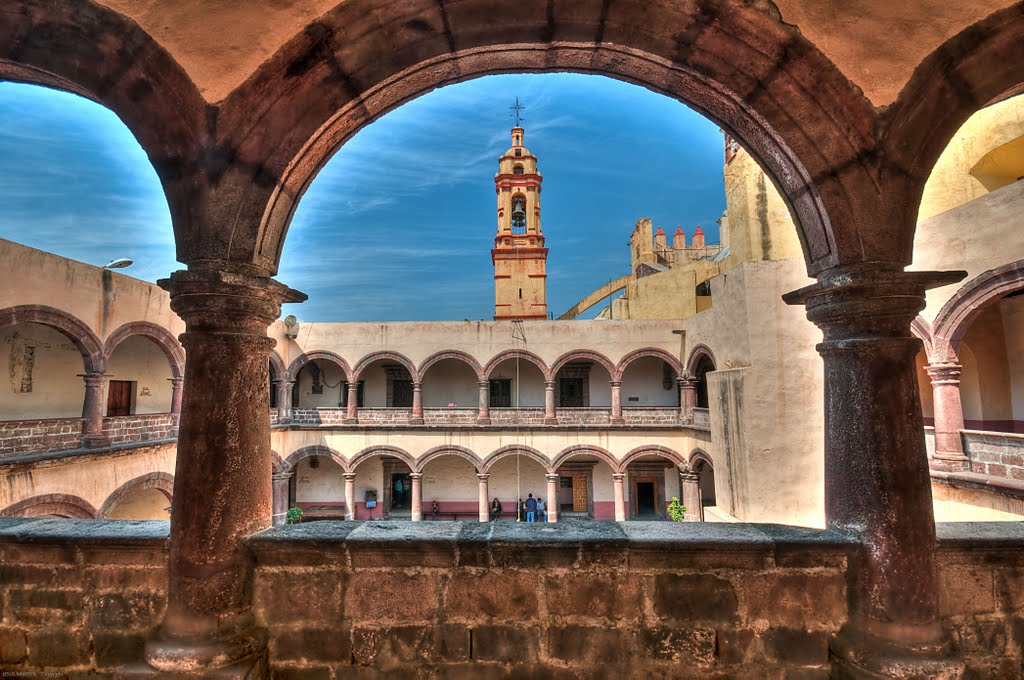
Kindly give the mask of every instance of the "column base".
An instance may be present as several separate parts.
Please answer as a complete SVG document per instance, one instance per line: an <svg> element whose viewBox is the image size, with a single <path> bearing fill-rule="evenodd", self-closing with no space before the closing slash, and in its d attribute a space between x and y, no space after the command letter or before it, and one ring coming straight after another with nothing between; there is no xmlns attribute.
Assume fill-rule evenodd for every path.
<svg viewBox="0 0 1024 680"><path fill-rule="evenodd" d="M559 424L557 417L553 418L551 418L545 417L543 423L543 424L548 425L555 425Z"/></svg>
<svg viewBox="0 0 1024 680"><path fill-rule="evenodd" d="M342 422L347 425L351 425L358 424L359 422L358 418L344 418Z"/></svg>
<svg viewBox="0 0 1024 680"><path fill-rule="evenodd" d="M159 629L156 637L147 641L145 647L145 660L150 668L161 677L177 677L190 674L221 678L258 678L269 677L266 672L268 635L265 630L253 627L218 638L198 639L175 639L171 636L162 636ZM263 674L251 675L252 670L263 668Z"/></svg>
<svg viewBox="0 0 1024 680"><path fill-rule="evenodd" d="M270 677L268 658L266 649L256 657L217 669L191 672L175 671L162 671L154 668L145 663L131 664L124 667L118 672L118 677L127 680L170 680L180 678L196 677L211 678L218 680L262 680Z"/></svg>
<svg viewBox="0 0 1024 680"><path fill-rule="evenodd" d="M408 420L408 424L417 425L421 425L425 422L423 418L421 417L418 418L414 417Z"/></svg>
<svg viewBox="0 0 1024 680"><path fill-rule="evenodd" d="M477 425L490 425L492 421L488 418L478 418L476 422Z"/></svg>
<svg viewBox="0 0 1024 680"><path fill-rule="evenodd" d="M83 435L81 439L81 446L84 448L104 448L111 445L111 441L109 437L105 435Z"/></svg>
<svg viewBox="0 0 1024 680"><path fill-rule="evenodd" d="M937 452L929 457L929 469L949 472L966 471L970 471L970 462L968 458L962 454L958 453L943 453Z"/></svg>
<svg viewBox="0 0 1024 680"><path fill-rule="evenodd" d="M830 656L833 680L879 680L895 678L906 680L953 680L961 678L965 670L963 662L954 658L952 642L944 637L932 642L915 642L898 639L912 636L916 629L909 626L890 625L893 636L883 638L847 627L840 631L830 642Z"/></svg>
<svg viewBox="0 0 1024 680"><path fill-rule="evenodd" d="M610 420L610 424L615 425L624 425L625 421L623 417L612 417Z"/></svg>

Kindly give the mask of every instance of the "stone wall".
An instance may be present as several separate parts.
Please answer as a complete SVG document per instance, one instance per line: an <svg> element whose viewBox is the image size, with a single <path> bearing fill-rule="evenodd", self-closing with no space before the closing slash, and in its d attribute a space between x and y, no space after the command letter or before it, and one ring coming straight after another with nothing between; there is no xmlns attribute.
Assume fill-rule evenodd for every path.
<svg viewBox="0 0 1024 680"><path fill-rule="evenodd" d="M970 460L971 471L996 477L1024 480L1024 435L993 432L964 431L963 436L966 454Z"/></svg>
<svg viewBox="0 0 1024 680"><path fill-rule="evenodd" d="M679 525L667 523L585 524L561 523L544 534L527 525L461 522L381 523L318 522L266 531L247 540L255 560L254 601L257 618L270 632L270 664L277 677L327 678L386 674L445 674L449 677L593 677L595 667L604 669L607 676L828 678L828 641L846 620L846 570L853 546L835 533L771 525ZM160 618L166 600L166 522L106 522L0 519L1 602L0 667L5 670L111 671L140 656L144 637ZM1021 664L1019 621L1024 602L1024 579L1018 567L1024 554L1024 529L1015 524L940 524L941 599L946 626L973 677L1014 677Z"/></svg>
<svg viewBox="0 0 1024 680"><path fill-rule="evenodd" d="M110 439L111 444L122 444L172 438L177 437L178 415L169 413L156 414L109 417L104 419L103 428L103 434Z"/></svg>
<svg viewBox="0 0 1024 680"><path fill-rule="evenodd" d="M678 406L668 407L623 407L622 414L626 425L677 425L680 421L680 410ZM608 425L611 421L611 410L606 407L572 408L565 407L555 410L559 425ZM476 425L479 408L423 408L424 425ZM489 410L491 423L495 425L521 424L544 425L544 408L493 408ZM292 409L292 423L298 425L344 425L347 410L343 408ZM412 413L409 408L359 408L358 413L359 424L380 424L385 425L408 424ZM707 429L707 410L705 408L694 426L698 429Z"/></svg>
<svg viewBox="0 0 1024 680"><path fill-rule="evenodd" d="M82 431L82 417L72 418L0 421L0 458L26 453L67 450L79 447Z"/></svg>

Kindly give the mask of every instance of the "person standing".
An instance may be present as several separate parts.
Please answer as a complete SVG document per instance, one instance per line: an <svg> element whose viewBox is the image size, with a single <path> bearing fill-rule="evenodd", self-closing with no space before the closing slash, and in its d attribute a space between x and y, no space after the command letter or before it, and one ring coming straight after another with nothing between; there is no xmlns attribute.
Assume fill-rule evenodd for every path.
<svg viewBox="0 0 1024 680"><path fill-rule="evenodd" d="M534 523L537 509L537 502L531 492L525 502L526 510L526 521L529 523Z"/></svg>
<svg viewBox="0 0 1024 680"><path fill-rule="evenodd" d="M542 497L538 497L537 502L537 517L538 521L543 522L547 521L546 505Z"/></svg>
<svg viewBox="0 0 1024 680"><path fill-rule="evenodd" d="M490 517L491 521L499 520L502 512L502 506L499 499L496 496L491 503L490 513Z"/></svg>

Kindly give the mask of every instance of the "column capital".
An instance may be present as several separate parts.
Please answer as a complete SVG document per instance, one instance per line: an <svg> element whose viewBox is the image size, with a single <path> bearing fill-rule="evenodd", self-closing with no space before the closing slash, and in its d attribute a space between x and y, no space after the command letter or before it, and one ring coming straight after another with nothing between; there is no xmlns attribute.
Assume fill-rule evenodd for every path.
<svg viewBox="0 0 1024 680"><path fill-rule="evenodd" d="M357 477L356 476L357 473L353 472L343 472L342 475L345 480L353 480Z"/></svg>
<svg viewBox="0 0 1024 680"><path fill-rule="evenodd" d="M681 481L688 482L699 482L700 478L699 474L688 469L681 468L679 473Z"/></svg>
<svg viewBox="0 0 1024 680"><path fill-rule="evenodd" d="M610 380L610 385L612 388L616 388L621 387L621 380Z"/></svg>
<svg viewBox="0 0 1024 680"><path fill-rule="evenodd" d="M677 377L677 385L681 388L695 388L697 383L689 373L685 373L681 376Z"/></svg>
<svg viewBox="0 0 1024 680"><path fill-rule="evenodd" d="M172 387L176 387L182 384L184 380L184 376L177 376L166 379L172 383Z"/></svg>
<svg viewBox="0 0 1024 680"><path fill-rule="evenodd" d="M486 379L478 381L478 385L480 389L485 389L489 388L490 381Z"/></svg>
<svg viewBox="0 0 1024 680"><path fill-rule="evenodd" d="M306 295L268 277L207 269L174 271L168 278L159 280L157 284L171 295L171 307L186 323L188 332L206 332L229 331L265 335L266 327L280 316L280 305L285 302L301 302L307 299Z"/></svg>
<svg viewBox="0 0 1024 680"><path fill-rule="evenodd" d="M544 383L545 387L548 388L552 389L554 388L556 384L556 380L545 380Z"/></svg>
<svg viewBox="0 0 1024 680"><path fill-rule="evenodd" d="M272 473L272 480L279 481L288 480L294 475L294 471L291 470L287 471L276 471Z"/></svg>
<svg viewBox="0 0 1024 680"><path fill-rule="evenodd" d="M549 481L558 481L560 477L560 475L556 473L546 473L545 476L548 482Z"/></svg>
<svg viewBox="0 0 1024 680"><path fill-rule="evenodd" d="M418 472L411 472L409 475L411 479L416 480L418 480L422 478L423 474L424 473Z"/></svg>
<svg viewBox="0 0 1024 680"><path fill-rule="evenodd" d="M933 385L939 385L943 384L952 385L958 385L960 382L960 378L962 370L962 364L951 363L938 363L926 365L925 368L930 378Z"/></svg>
<svg viewBox="0 0 1024 680"><path fill-rule="evenodd" d="M81 374L77 374L80 378L81 376L87 386L94 385L101 385L111 377L103 371L92 371Z"/></svg>
<svg viewBox="0 0 1024 680"><path fill-rule="evenodd" d="M626 474L627 473L613 473L612 475L613 481L620 482L625 478Z"/></svg>
<svg viewBox="0 0 1024 680"><path fill-rule="evenodd" d="M414 390L420 390L422 386L422 381L412 381L412 386Z"/></svg>
<svg viewBox="0 0 1024 680"><path fill-rule="evenodd" d="M489 477L490 477L490 473L477 473L477 475L478 479L482 482L488 481Z"/></svg>
<svg viewBox="0 0 1024 680"><path fill-rule="evenodd" d="M783 295L783 300L789 305L805 305L808 318L824 332L824 342L818 349L829 349L830 345L869 340L894 339L913 339L909 330L911 321L925 307L925 292L929 289L955 283L967 276L966 271L918 271L906 272L885 263L872 262L845 267L837 267L822 273L816 283Z"/></svg>

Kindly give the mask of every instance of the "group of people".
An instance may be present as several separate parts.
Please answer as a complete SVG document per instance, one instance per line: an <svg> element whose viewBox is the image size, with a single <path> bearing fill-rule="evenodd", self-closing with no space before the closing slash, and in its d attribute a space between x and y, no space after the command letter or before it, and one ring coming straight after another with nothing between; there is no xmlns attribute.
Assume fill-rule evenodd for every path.
<svg viewBox="0 0 1024 680"><path fill-rule="evenodd" d="M531 492L525 501L520 497L518 504L516 521L524 521L530 523L547 521L547 507L543 498L534 498ZM490 507L490 520L495 521L500 519L502 514L502 504L498 498L494 498Z"/></svg>

